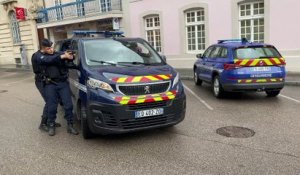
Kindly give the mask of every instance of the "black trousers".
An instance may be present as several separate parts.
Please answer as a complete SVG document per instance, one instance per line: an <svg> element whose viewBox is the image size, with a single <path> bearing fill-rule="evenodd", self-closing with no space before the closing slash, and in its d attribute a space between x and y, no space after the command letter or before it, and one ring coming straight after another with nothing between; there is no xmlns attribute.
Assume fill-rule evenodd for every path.
<svg viewBox="0 0 300 175"><path fill-rule="evenodd" d="M47 108L46 109L47 113L48 121L49 124L53 124L55 122L56 118L57 108L59 101L58 99L60 98L63 104L64 112L65 112L65 116L64 116L67 121L68 124L73 124L73 106L71 98L71 93L68 81L64 81L62 82L58 82L54 84L52 83L46 85L45 88L46 104Z"/></svg>
<svg viewBox="0 0 300 175"><path fill-rule="evenodd" d="M36 79L35 84L41 95L44 100L45 104L43 110L42 119L43 117L44 121L47 121L47 113L46 98L45 87L42 81L37 81Z"/></svg>

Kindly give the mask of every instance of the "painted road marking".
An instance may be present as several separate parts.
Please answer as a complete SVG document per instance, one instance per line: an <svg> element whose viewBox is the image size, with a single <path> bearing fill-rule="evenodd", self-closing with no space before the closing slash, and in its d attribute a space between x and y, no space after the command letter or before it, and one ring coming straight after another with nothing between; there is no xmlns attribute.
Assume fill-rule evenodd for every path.
<svg viewBox="0 0 300 175"><path fill-rule="evenodd" d="M284 98L288 99L297 103L300 103L300 101L290 97L283 95L279 94L281 95L278 95Z"/></svg>
<svg viewBox="0 0 300 175"><path fill-rule="evenodd" d="M203 104L210 110L213 110L213 108L206 102L195 93L189 88L184 84L183 83L184 88L188 91L198 100Z"/></svg>

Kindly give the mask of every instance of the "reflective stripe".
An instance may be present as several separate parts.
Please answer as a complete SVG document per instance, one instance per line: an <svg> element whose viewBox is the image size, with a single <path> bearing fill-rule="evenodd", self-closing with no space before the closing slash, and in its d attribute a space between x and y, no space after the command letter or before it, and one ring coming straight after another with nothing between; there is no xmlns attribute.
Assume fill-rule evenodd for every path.
<svg viewBox="0 0 300 175"><path fill-rule="evenodd" d="M283 78L269 78L267 79L240 79L236 81L239 83L259 83L274 82L282 82L283 80Z"/></svg>
<svg viewBox="0 0 300 175"><path fill-rule="evenodd" d="M246 67L251 66L249 67L258 66L266 66L281 65L285 65L285 61L284 58L258 58L254 59L234 59L234 64L240 66L248 66Z"/></svg>
<svg viewBox="0 0 300 175"><path fill-rule="evenodd" d="M273 65L275 65L271 63L269 59L264 59L264 61L268 66Z"/></svg>
<svg viewBox="0 0 300 175"><path fill-rule="evenodd" d="M276 64L281 64L281 63L278 58L275 58L273 59Z"/></svg>
<svg viewBox="0 0 300 175"><path fill-rule="evenodd" d="M147 95L135 96L118 96L114 97L114 100L120 104L122 105L135 104L146 103L162 101L171 100L175 98L176 96L176 91L169 91L169 92L158 94Z"/></svg>
<svg viewBox="0 0 300 175"><path fill-rule="evenodd" d="M257 59L253 60L253 61L250 65L250 66L254 66L258 64L259 60L260 59Z"/></svg>
<svg viewBox="0 0 300 175"><path fill-rule="evenodd" d="M244 65L246 65L249 60L247 59L245 59L239 64L243 66Z"/></svg>
<svg viewBox="0 0 300 175"><path fill-rule="evenodd" d="M126 80L126 78L124 77L120 78L116 81L119 83L124 83Z"/></svg>
<svg viewBox="0 0 300 175"><path fill-rule="evenodd" d="M137 83L141 81L142 77L134 77L132 81L133 83Z"/></svg>
<svg viewBox="0 0 300 175"><path fill-rule="evenodd" d="M152 82L159 81L168 80L172 77L171 76L170 74L165 74L167 75L152 75L140 76L136 76L120 77L116 77L109 79L112 81L118 83L131 83L148 82Z"/></svg>

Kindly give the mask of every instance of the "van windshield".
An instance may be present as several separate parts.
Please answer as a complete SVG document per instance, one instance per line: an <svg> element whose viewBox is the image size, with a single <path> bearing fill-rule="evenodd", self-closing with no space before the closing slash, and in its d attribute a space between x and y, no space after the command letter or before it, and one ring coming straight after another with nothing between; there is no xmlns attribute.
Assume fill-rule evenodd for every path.
<svg viewBox="0 0 300 175"><path fill-rule="evenodd" d="M250 47L246 48L240 48L235 50L235 58L239 59L243 59L260 58L278 58L282 56L280 54L275 48L271 47Z"/></svg>
<svg viewBox="0 0 300 175"><path fill-rule="evenodd" d="M145 41L121 40L104 39L100 40L90 40L84 41L84 47L85 57L86 61L89 66L104 65L129 65L133 64L138 65L148 65L161 64L163 63L157 52L150 47Z"/></svg>

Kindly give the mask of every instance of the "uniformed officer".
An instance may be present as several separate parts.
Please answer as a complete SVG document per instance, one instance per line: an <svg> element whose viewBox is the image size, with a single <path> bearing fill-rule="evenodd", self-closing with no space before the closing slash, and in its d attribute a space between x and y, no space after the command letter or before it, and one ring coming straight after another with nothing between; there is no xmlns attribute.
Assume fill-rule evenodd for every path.
<svg viewBox="0 0 300 175"><path fill-rule="evenodd" d="M45 65L40 65L38 64L38 60L42 58L40 57L51 57L49 58L58 56L53 54L55 53L54 52L51 46L52 46L52 44L49 40L45 39L41 41L41 47L39 51L35 52L32 56L31 61L32 63L33 71L35 74L35 84L45 102L46 102L45 91L45 80L44 82L45 77L45 73L46 69ZM43 112L41 122L39 128L40 129L46 131L48 131L47 122L47 117L46 112L47 108L46 103L43 109L43 110ZM59 123L55 123L56 127L60 127L61 126Z"/></svg>
<svg viewBox="0 0 300 175"><path fill-rule="evenodd" d="M46 109L47 121L49 130L48 132L50 136L55 136L55 124L58 102L59 97L62 101L65 114L65 119L67 120L68 126L67 131L72 134L77 135L78 131L73 127L73 107L71 99L71 94L68 79L68 67L65 60L72 60L73 58L72 54L65 52L64 53L54 52L52 56L43 56L38 60L37 64L41 66L45 66L45 85L44 89L46 102ZM52 46L52 42L48 40L49 44L48 46Z"/></svg>

